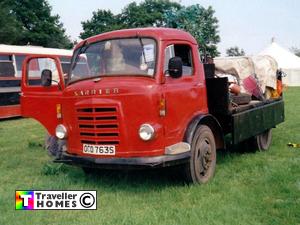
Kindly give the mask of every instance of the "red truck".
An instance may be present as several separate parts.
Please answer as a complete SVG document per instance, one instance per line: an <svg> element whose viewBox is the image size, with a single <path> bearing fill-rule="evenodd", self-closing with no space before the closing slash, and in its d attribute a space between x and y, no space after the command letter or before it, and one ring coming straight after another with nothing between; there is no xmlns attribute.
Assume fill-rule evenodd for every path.
<svg viewBox="0 0 300 225"><path fill-rule="evenodd" d="M205 183L213 176L216 164L216 149L225 149L224 136L228 135L231 143L236 144L251 138L259 149L267 150L271 141L271 129L284 120L284 104L282 98L250 103L232 108L229 97L227 78L215 78L210 64L202 63L196 41L190 34L180 30L164 28L145 28L114 31L91 37L78 44L75 48L68 77L64 77L58 57L47 56L48 63L41 70L41 84L31 85L28 81L30 74L29 68L33 59L46 57L39 55L28 56L23 65L21 104L22 115L36 119L47 129L46 147L55 157L55 161L80 166L87 172L96 168L155 167L180 166L187 180L194 183Z"/></svg>

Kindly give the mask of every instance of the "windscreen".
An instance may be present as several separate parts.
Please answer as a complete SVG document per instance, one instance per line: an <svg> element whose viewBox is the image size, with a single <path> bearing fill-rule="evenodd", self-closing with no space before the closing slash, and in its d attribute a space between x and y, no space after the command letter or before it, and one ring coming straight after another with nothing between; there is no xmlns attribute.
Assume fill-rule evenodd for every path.
<svg viewBox="0 0 300 225"><path fill-rule="evenodd" d="M147 38L127 38L125 39L116 39L97 42L83 46L75 51L75 53L69 77L69 83L79 80L93 77L112 76L126 76L130 75L139 76L154 76L156 57L156 43L153 39Z"/></svg>

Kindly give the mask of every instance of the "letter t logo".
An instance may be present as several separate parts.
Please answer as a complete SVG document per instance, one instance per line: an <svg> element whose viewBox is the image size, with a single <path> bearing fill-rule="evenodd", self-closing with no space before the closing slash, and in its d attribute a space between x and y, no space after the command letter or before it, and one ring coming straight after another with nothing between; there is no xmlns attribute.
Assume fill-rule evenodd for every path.
<svg viewBox="0 0 300 225"><path fill-rule="evenodd" d="M32 195L20 195L20 198L24 199L23 200L23 206L26 207L29 205L29 199L32 198Z"/></svg>
<svg viewBox="0 0 300 225"><path fill-rule="evenodd" d="M34 208L34 191L16 191L15 195L16 197L16 209L19 210L33 210Z"/></svg>

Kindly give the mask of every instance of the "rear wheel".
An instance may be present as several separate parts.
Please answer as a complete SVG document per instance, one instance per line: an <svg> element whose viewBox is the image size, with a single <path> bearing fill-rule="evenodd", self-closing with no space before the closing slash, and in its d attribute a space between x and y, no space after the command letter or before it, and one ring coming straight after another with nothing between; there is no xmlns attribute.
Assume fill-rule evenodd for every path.
<svg viewBox="0 0 300 225"><path fill-rule="evenodd" d="M185 167L185 176L188 181L189 182L202 184L208 182L213 176L215 171L216 161L216 147L214 135L209 127L205 125L200 125L197 129L194 135L191 145L191 157L189 161Z"/></svg>
<svg viewBox="0 0 300 225"><path fill-rule="evenodd" d="M272 140L272 131L273 130L269 129L264 132L254 137L254 144L255 148L261 151L265 151L268 150L271 144Z"/></svg>

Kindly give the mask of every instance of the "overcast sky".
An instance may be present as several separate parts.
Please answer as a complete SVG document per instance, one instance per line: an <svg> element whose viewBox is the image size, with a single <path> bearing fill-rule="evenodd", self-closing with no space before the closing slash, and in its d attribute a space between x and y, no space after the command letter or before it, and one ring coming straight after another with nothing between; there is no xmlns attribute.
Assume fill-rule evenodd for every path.
<svg viewBox="0 0 300 225"><path fill-rule="evenodd" d="M206 7L211 5L216 12L216 16L219 20L219 30L221 41L218 46L218 50L224 54L227 48L236 45L244 49L247 54L256 54L266 47L274 36L276 42L286 48L295 47L300 48L300 1L298 0L219 0L181 0L180 3L186 6L198 3ZM114 13L120 13L122 8L134 0L54 0L48 0L53 9L53 14L59 14L63 23L67 33L73 40L78 39L79 34L82 30L81 22L91 18L92 12L98 9L109 9ZM140 3L140 0L135 1Z"/></svg>

